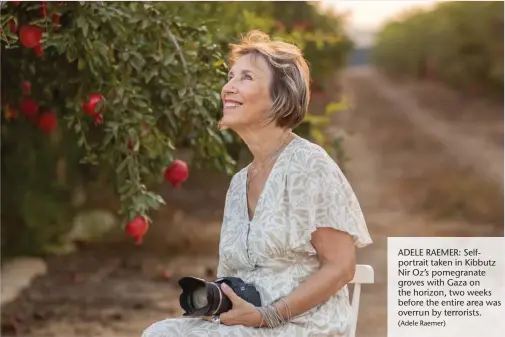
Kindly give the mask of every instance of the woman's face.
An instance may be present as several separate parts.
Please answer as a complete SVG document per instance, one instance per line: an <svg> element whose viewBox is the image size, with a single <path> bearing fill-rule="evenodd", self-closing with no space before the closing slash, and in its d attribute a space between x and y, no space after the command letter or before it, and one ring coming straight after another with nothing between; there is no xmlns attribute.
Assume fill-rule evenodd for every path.
<svg viewBox="0 0 505 337"><path fill-rule="evenodd" d="M230 70L227 84L223 87L221 96L223 101L223 117L221 121L221 125L235 130L258 126L264 121L267 116L268 110L272 103L270 95L270 84L272 80L272 72L267 63L262 56L250 54L246 54L238 59Z"/></svg>

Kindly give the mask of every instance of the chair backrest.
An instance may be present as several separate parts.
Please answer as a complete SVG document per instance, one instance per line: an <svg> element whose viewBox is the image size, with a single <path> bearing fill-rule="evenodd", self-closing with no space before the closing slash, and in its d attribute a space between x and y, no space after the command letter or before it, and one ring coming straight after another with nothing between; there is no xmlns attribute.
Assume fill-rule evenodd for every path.
<svg viewBox="0 0 505 337"><path fill-rule="evenodd" d="M356 333L357 324L359 311L359 307L361 288L361 284L369 284L374 283L374 272L373 268L369 265L357 265L356 267L355 274L353 279L350 283L354 284L351 307L352 307L353 317L353 321L350 333L348 337L355 337Z"/></svg>

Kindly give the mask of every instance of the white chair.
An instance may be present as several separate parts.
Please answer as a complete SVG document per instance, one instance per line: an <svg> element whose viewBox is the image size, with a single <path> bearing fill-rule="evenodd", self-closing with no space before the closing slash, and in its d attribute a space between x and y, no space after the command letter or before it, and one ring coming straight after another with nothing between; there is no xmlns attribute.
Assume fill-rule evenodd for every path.
<svg viewBox="0 0 505 337"><path fill-rule="evenodd" d="M369 265L357 265L354 277L350 283L354 284L351 307L352 307L353 317L353 321L350 332L349 337L356 337L356 332L359 310L360 299L361 285L374 283L374 272L373 268Z"/></svg>

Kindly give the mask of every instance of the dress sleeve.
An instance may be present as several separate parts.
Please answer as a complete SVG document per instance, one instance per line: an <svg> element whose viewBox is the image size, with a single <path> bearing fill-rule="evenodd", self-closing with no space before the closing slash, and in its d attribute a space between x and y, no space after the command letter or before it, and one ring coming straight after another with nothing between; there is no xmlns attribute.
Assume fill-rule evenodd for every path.
<svg viewBox="0 0 505 337"><path fill-rule="evenodd" d="M341 170L331 157L321 149L321 151L312 151L297 154L298 158L293 159L291 169L287 178L289 200L290 236L290 247L293 251L313 254L317 254L311 243L311 234L320 227L330 227L348 233L353 237L355 246L359 248L364 247L372 243L363 214L356 196Z"/></svg>

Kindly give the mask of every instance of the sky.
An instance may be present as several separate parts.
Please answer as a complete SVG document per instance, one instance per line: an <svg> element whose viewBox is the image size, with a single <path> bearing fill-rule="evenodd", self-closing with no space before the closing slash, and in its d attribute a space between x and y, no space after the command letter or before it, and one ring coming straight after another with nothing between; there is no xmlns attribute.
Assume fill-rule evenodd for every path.
<svg viewBox="0 0 505 337"><path fill-rule="evenodd" d="M326 6L330 6L338 10L349 11L350 13L349 23L355 28L364 29L375 29L392 17L408 9L418 7L427 7L439 1L434 0L414 1L403 1L399 0L393 1L383 1L335 0L323 0L320 2Z"/></svg>
<svg viewBox="0 0 505 337"><path fill-rule="evenodd" d="M406 10L421 7L428 7L433 5L438 0L410 1L404 1L400 0L392 1L384 1L336 0L321 0L321 5L331 7L339 11L349 12L347 28L349 35L358 46L367 46L373 43L374 33L386 22Z"/></svg>

